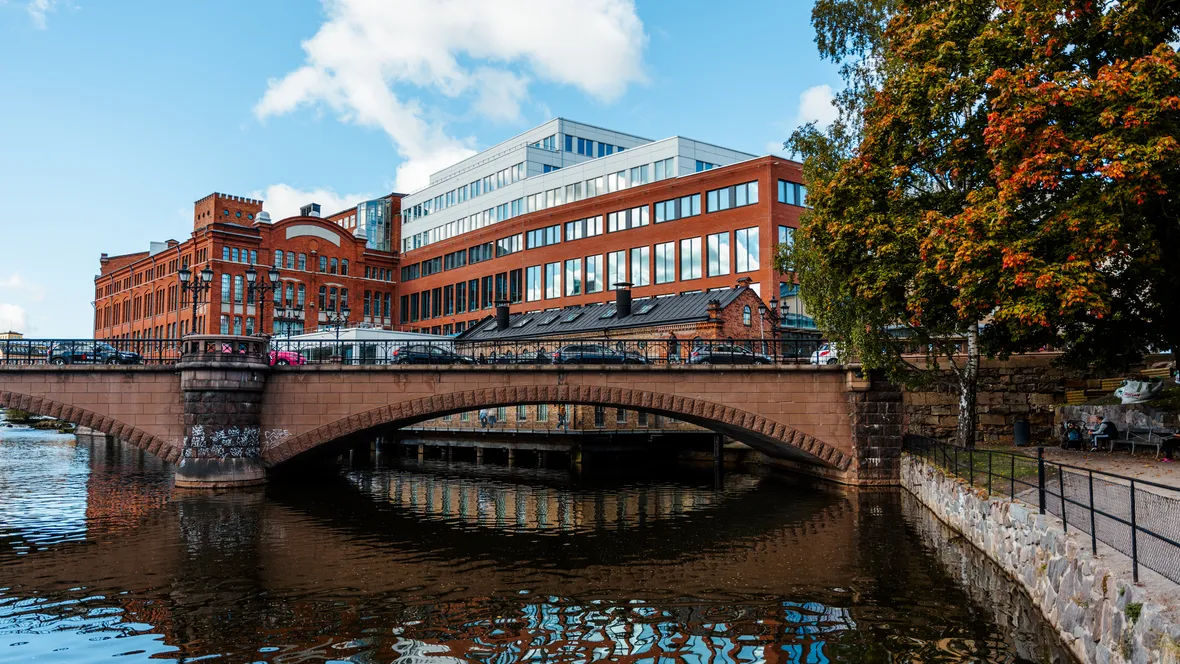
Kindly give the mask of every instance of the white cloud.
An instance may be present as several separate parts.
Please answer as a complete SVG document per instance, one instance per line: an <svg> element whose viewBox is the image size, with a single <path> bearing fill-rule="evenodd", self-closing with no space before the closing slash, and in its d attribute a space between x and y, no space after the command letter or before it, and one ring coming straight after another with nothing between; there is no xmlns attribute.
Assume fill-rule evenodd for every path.
<svg viewBox="0 0 1180 664"><path fill-rule="evenodd" d="M64 3L60 0L29 0L26 5L26 11L37 28L42 29L47 29L47 15L56 11L59 6Z"/></svg>
<svg viewBox="0 0 1180 664"><path fill-rule="evenodd" d="M314 202L320 204L322 213L326 216L356 205L362 201L377 197L370 194L347 194L341 195L330 189L323 188L308 190L297 189L289 185L280 183L268 187L264 190L250 192L247 197L264 200L264 208L270 215L274 222L297 214L303 205Z"/></svg>
<svg viewBox="0 0 1180 664"><path fill-rule="evenodd" d="M799 104L794 123L796 127L801 126L809 122L816 122L821 128L829 125L838 118L838 110L832 103L834 99L834 93L831 86L825 84L807 88L800 95Z"/></svg>
<svg viewBox="0 0 1180 664"><path fill-rule="evenodd" d="M16 331L16 332L28 333L28 322L25 310L19 305L0 302L0 332Z"/></svg>
<svg viewBox="0 0 1180 664"><path fill-rule="evenodd" d="M20 274L15 273L7 277L0 277L0 293L16 294L22 296L22 299L26 299L34 302L38 302L44 299L44 288L37 284L30 282L23 278Z"/></svg>
<svg viewBox="0 0 1180 664"><path fill-rule="evenodd" d="M521 105L528 97L528 84L535 79L573 86L602 101L617 100L630 84L643 82L642 55L647 39L632 0L497 0L407 0L395 3L378 0L324 0L327 20L313 37L302 43L307 63L280 79L274 79L254 110L259 119L288 113L305 106L328 106L346 122L383 129L405 161L397 171L397 189L406 192L425 185L430 171L475 153L472 139L451 137L445 130L438 110L425 107L419 100L405 97L403 88L414 87L452 98L473 95L473 110L492 121L518 119Z"/></svg>

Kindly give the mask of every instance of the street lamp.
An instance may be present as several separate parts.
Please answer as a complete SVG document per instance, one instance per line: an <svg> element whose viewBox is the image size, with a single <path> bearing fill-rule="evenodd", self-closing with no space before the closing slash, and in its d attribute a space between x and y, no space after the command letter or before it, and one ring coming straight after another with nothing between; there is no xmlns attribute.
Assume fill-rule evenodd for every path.
<svg viewBox="0 0 1180 664"><path fill-rule="evenodd" d="M777 297L772 295L769 303L769 313L774 324L772 331L772 343L775 349L775 359L777 359L779 348L779 342L781 337L780 330L780 320L778 315L779 311L778 308L779 302Z"/></svg>
<svg viewBox="0 0 1180 664"><path fill-rule="evenodd" d="M326 322L335 327L335 338L337 349L336 357L338 361L342 361L343 357L342 350L340 346L340 337L341 327L347 325L350 315L350 309L346 306L342 306L338 312L332 308L325 312Z"/></svg>
<svg viewBox="0 0 1180 664"><path fill-rule="evenodd" d="M760 300L759 301L757 309L759 315L760 331L761 345L763 354L767 353L767 349L765 339L764 320L766 315L767 309L766 305Z"/></svg>
<svg viewBox="0 0 1180 664"><path fill-rule="evenodd" d="M247 284L248 293L257 300L259 308L259 329L265 335L265 306L267 294L277 290L281 293L282 287L279 270L272 267L267 272L268 283L258 283L258 274L252 264L245 273Z"/></svg>
<svg viewBox="0 0 1180 664"><path fill-rule="evenodd" d="M194 280L192 272L185 266L178 271L178 277L183 295L181 304L183 308L185 296L191 295L192 301L192 333L196 333L197 311L202 295L211 289L214 272L207 266L199 272L199 279Z"/></svg>

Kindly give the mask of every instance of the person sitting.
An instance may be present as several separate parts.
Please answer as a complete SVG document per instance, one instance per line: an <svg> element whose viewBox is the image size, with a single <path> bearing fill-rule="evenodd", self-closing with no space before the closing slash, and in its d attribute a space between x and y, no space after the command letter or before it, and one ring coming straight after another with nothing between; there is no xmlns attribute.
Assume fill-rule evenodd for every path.
<svg viewBox="0 0 1180 664"><path fill-rule="evenodd" d="M1113 451L1114 440L1118 438L1119 434L1118 430L1114 423L1107 417L1103 417L1102 421L1095 430L1091 432L1091 440L1092 444L1091 451L1098 451L1103 442L1109 445L1108 451Z"/></svg>

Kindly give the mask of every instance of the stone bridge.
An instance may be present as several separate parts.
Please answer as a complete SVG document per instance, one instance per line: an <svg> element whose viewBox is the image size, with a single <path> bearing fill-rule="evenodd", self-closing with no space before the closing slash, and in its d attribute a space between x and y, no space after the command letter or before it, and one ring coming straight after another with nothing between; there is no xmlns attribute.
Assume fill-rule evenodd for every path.
<svg viewBox="0 0 1180 664"><path fill-rule="evenodd" d="M342 438L383 427L402 427L449 414L489 407L544 403L588 404L645 411L697 424L738 440L787 466L847 484L892 484L898 482L901 441L901 392L893 386L862 374L854 367L794 365L717 366L697 365L556 366L552 365L484 366L354 366L330 364L270 368L264 360L265 339L188 337L182 359L175 365L133 366L0 366L0 405L66 420L116 437L178 465L177 486L215 488L264 482L267 469ZM221 352L231 343L239 352Z"/></svg>

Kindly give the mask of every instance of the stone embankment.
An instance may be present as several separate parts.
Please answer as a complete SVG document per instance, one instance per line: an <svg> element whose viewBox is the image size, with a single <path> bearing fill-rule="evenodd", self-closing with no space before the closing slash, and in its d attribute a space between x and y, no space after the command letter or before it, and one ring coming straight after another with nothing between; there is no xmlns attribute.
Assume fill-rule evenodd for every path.
<svg viewBox="0 0 1180 664"><path fill-rule="evenodd" d="M1180 664L1180 624L1175 620L1176 612L1152 598L1175 592L1174 585L1152 573L1141 573L1141 579L1151 575L1151 588L1131 583L1130 564L1115 553L1091 555L1089 541L1065 532L1056 517L1038 514L1036 509L971 487L918 458L906 455L902 461L902 485L947 525L961 535L1019 583L1075 656L1085 663Z"/></svg>

